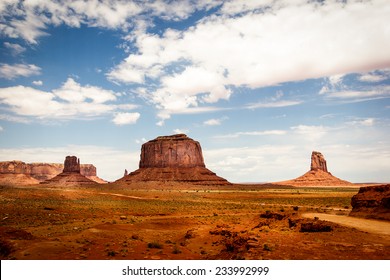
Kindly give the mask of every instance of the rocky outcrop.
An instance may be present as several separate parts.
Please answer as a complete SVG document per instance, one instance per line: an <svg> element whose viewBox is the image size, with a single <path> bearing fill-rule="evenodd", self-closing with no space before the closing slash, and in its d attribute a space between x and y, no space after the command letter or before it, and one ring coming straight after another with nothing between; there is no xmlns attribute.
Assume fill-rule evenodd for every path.
<svg viewBox="0 0 390 280"><path fill-rule="evenodd" d="M20 161L5 161L0 163L0 174L23 174L33 178L33 179L37 180L37 183L45 181L52 178L56 176L62 172L64 168L64 164L60 163L27 163ZM91 164L80 164L80 173L90 179L95 181L99 183L108 183L97 176L97 170L95 166Z"/></svg>
<svg viewBox="0 0 390 280"><path fill-rule="evenodd" d="M75 156L67 156L65 159L63 172L52 178L40 183L42 184L60 187L66 186L77 185L93 185L97 183L94 181L89 179L85 176L80 173L80 160Z"/></svg>
<svg viewBox="0 0 390 280"><path fill-rule="evenodd" d="M369 218L390 220L390 184L381 185L362 187L359 190L358 194L354 195L351 200L352 210L350 214L352 216L362 217Z"/></svg>
<svg viewBox="0 0 390 280"><path fill-rule="evenodd" d="M303 175L299 177L292 180L285 181L274 183L277 184L294 186L298 187L303 186L355 186L355 185L347 181L339 179L331 174L328 170L326 161L323 155L319 152L313 151L311 157L310 170Z"/></svg>
<svg viewBox="0 0 390 280"><path fill-rule="evenodd" d="M186 182L194 184L211 185L227 185L231 183L220 177L205 167L202 151L200 144L184 134L177 134L169 136L161 136L142 145L140 158L139 169L116 181L119 183L128 183L144 181L171 182Z"/></svg>
<svg viewBox="0 0 390 280"><path fill-rule="evenodd" d="M66 156L66 158L64 162L64 167L63 172L65 173L67 172L80 173L80 160L75 156Z"/></svg>
<svg viewBox="0 0 390 280"><path fill-rule="evenodd" d="M311 157L311 169L309 170L314 171L321 170L328 173L326 161L322 154L320 152L314 151L313 150Z"/></svg>

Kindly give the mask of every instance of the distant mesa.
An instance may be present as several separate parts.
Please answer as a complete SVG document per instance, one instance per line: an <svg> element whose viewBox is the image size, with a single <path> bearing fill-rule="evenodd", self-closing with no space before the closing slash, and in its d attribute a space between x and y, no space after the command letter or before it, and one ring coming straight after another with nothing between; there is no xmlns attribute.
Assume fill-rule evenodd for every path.
<svg viewBox="0 0 390 280"><path fill-rule="evenodd" d="M175 182L185 182L204 185L229 185L230 183L225 179L220 177L205 167L201 146L198 141L195 141L184 134L178 134L169 136L161 136L147 142L142 145L140 158L139 169L130 173L115 182L129 183L142 181Z"/></svg>
<svg viewBox="0 0 390 280"><path fill-rule="evenodd" d="M64 168L64 164L60 163L26 163L21 161L17 161L8 161L0 162L0 182L5 181L5 177L7 177L8 184L15 185L20 185L37 184L44 181L48 180L56 176L62 172ZM97 176L97 170L95 166L91 164L80 164L80 173L90 179L98 183L108 183L102 179ZM14 181L13 183L12 177L15 177ZM26 175L24 176L15 176L17 175ZM23 177L26 180L22 180ZM15 179L18 177L18 180Z"/></svg>
<svg viewBox="0 0 390 280"><path fill-rule="evenodd" d="M319 152L313 150L311 157L311 161L310 170L303 175L295 179L286 181L278 182L277 184L289 185L298 187L303 186L355 186L353 183L340 179L334 176L328 171L327 167L327 163L323 155Z"/></svg>
<svg viewBox="0 0 390 280"><path fill-rule="evenodd" d="M80 173L80 160L75 156L67 156L65 159L63 172L52 178L40 183L42 184L46 184L58 186L80 185L91 184L96 184L96 182L88 178Z"/></svg>
<svg viewBox="0 0 390 280"><path fill-rule="evenodd" d="M350 214L350 216L379 219L390 220L390 185L388 184L386 185L379 185L373 186L361 187L358 193L352 197L351 204L353 208Z"/></svg>

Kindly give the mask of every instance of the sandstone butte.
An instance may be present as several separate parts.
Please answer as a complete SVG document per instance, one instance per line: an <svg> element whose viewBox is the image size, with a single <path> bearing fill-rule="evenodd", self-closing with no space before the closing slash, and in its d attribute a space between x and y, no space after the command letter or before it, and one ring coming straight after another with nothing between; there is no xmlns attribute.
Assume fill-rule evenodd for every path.
<svg viewBox="0 0 390 280"><path fill-rule="evenodd" d="M152 181L159 182L185 182L193 184L206 185L231 185L227 180L218 176L213 172L206 168L203 157L201 147L198 141L193 140L184 134L177 134L175 135L158 137L143 144L141 148L139 167L136 171L132 172L116 181L116 183L124 183L129 184L143 181L148 182Z"/></svg>
<svg viewBox="0 0 390 280"><path fill-rule="evenodd" d="M12 184L22 185L27 184L37 184L52 178L56 176L62 172L64 168L64 164L58 163L26 163L21 161L17 161L8 161L0 162L0 182L1 182L7 185ZM85 176L90 179L98 183L108 183L97 176L97 170L95 166L91 164L80 164L80 174Z"/></svg>
<svg viewBox="0 0 390 280"><path fill-rule="evenodd" d="M310 170L303 175L297 178L287 181L277 182L277 184L287 185L299 187L302 186L355 186L353 183L340 179L332 175L328 170L326 161L323 155L319 152L313 150L311 157L311 161Z"/></svg>
<svg viewBox="0 0 390 280"><path fill-rule="evenodd" d="M80 173L81 168L80 167L80 160L75 156L66 156L64 163L64 167L63 172L52 178L40 183L42 184L63 187L61 186L78 185L89 185L98 184L94 181L89 179L85 176Z"/></svg>
<svg viewBox="0 0 390 280"><path fill-rule="evenodd" d="M350 216L369 218L382 219L390 221L390 184L384 185L379 185L363 187L360 188L358 194L354 195L351 200L352 210Z"/></svg>

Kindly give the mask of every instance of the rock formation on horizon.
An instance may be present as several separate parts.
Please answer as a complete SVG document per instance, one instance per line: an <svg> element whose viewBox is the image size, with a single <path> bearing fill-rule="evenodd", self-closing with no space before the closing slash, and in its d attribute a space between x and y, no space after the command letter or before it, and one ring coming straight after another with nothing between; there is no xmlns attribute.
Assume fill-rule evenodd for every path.
<svg viewBox="0 0 390 280"><path fill-rule="evenodd" d="M390 185L389 184L385 185L379 185L363 187L360 188L358 194L354 195L351 200L352 210L350 216L379 219L390 220Z"/></svg>
<svg viewBox="0 0 390 280"><path fill-rule="evenodd" d="M29 178L33 180L27 180L25 184L32 184L31 182L39 183L47 180L52 178L56 176L62 172L64 168L64 164L60 163L27 163L20 161L12 160L14 161L6 161L0 162L0 178L6 176L4 175L8 173L7 178L10 178L11 182L12 175L20 175L22 174L27 176L18 176L19 178ZM97 171L96 167L92 164L80 164L80 173L90 179L98 183L108 183L97 176ZM14 185L21 184L20 180L19 181L15 181Z"/></svg>
<svg viewBox="0 0 390 280"><path fill-rule="evenodd" d="M314 151L313 150L311 157L311 171L321 170L328 173L326 161L324 157L320 152Z"/></svg>
<svg viewBox="0 0 390 280"><path fill-rule="evenodd" d="M96 182L88 178L80 173L80 160L75 156L66 156L64 163L64 167L63 172L52 178L40 183L43 184L47 184L55 186L81 185L90 184L96 184Z"/></svg>
<svg viewBox="0 0 390 280"><path fill-rule="evenodd" d="M64 162L64 167L63 172L71 172L80 173L80 160L75 156L66 156L66 158Z"/></svg>
<svg viewBox="0 0 390 280"><path fill-rule="evenodd" d="M186 182L195 184L210 185L224 185L231 184L226 180L218 176L214 173L205 167L202 151L199 142L194 140L183 134L178 134L169 136L160 136L143 144L141 150L139 169L116 181L128 183L140 181L157 181Z"/></svg>
<svg viewBox="0 0 390 280"><path fill-rule="evenodd" d="M277 182L277 184L287 185L300 187L298 186L354 186L354 184L344 180L342 180L332 175L328 170L326 161L323 155L319 152L313 150L311 158L310 170L303 175L295 179L286 181Z"/></svg>

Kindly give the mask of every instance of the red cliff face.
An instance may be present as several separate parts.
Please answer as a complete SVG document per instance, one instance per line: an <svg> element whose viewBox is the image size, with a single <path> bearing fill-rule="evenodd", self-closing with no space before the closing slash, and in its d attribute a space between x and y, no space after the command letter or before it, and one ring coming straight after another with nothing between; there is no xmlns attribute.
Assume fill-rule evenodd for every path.
<svg viewBox="0 0 390 280"><path fill-rule="evenodd" d="M173 182L186 182L194 184L209 185L226 185L231 183L220 177L205 167L205 165L200 144L184 134L178 134L169 136L161 136L142 145L140 159L139 169L125 176L116 182L128 183L144 181Z"/></svg>
<svg viewBox="0 0 390 280"><path fill-rule="evenodd" d="M64 163L64 167L63 172L66 173L66 172L73 173L80 173L80 160L75 156L66 156Z"/></svg>
<svg viewBox="0 0 390 280"><path fill-rule="evenodd" d="M141 168L151 168L158 167L156 168L173 167L205 167L201 148L199 142L195 141L184 134L176 134L178 135L166 136L161 136L142 145L141 152L141 158L139 166Z"/></svg>
<svg viewBox="0 0 390 280"><path fill-rule="evenodd" d="M313 150L311 157L311 170L314 171L321 170L328 173L326 161L324 157L320 152L314 151Z"/></svg>

